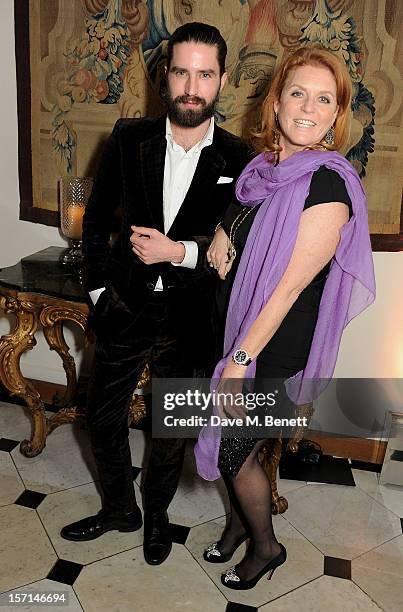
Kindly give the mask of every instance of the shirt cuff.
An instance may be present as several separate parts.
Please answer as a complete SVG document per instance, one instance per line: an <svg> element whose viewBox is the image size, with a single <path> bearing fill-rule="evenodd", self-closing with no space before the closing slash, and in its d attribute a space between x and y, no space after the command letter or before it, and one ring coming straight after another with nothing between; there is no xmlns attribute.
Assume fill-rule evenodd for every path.
<svg viewBox="0 0 403 612"><path fill-rule="evenodd" d="M186 268L195 269L196 267L198 256L198 246L197 242L193 241L178 241L184 245L185 249L185 254L184 258L181 263L177 263L171 262L173 266L186 267Z"/></svg>
<svg viewBox="0 0 403 612"><path fill-rule="evenodd" d="M105 287L101 287L103 288L96 289L91 291L89 291L89 295L94 305L95 305L99 298L99 297L101 294L105 289Z"/></svg>

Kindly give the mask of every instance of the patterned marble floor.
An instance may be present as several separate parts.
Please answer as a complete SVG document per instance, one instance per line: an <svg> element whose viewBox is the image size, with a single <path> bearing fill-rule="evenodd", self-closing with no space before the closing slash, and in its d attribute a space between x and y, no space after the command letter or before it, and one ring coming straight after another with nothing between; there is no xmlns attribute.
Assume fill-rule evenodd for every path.
<svg viewBox="0 0 403 612"><path fill-rule="evenodd" d="M363 464L352 470L356 487L280 480L279 489L288 498L289 508L284 515L274 517L275 531L288 550L288 562L277 570L272 581L262 579L253 590L242 592L233 591L222 586L220 580L221 566L205 563L201 553L207 545L217 539L224 524L227 509L224 489L221 483L206 483L196 476L191 445L188 451L179 490L170 508L174 545L168 560L162 566L150 566L145 563L142 551L142 530L129 534L110 532L93 542L81 543L66 542L58 535L62 526L99 510L99 500L95 471L85 431L74 425L62 425L50 435L45 449L39 456L29 459L20 454L19 442L30 435L30 419L24 407L2 402L0 406L0 594L0 603L5 611L39 609L95 612L254 612L323 612L377 611L402 612L403 605L403 488L378 485L378 475ZM130 430L133 464L133 476L139 499L142 471L146 466L149 440L143 431ZM68 602L65 606L3 604L4 600L17 593L42 593L46 591L67 593ZM229 564L238 562L246 549L241 547Z"/></svg>

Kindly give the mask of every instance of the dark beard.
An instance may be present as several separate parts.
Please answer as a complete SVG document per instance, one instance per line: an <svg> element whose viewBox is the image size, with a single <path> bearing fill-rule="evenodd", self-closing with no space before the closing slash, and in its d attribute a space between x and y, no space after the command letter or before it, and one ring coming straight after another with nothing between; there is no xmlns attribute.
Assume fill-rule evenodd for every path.
<svg viewBox="0 0 403 612"><path fill-rule="evenodd" d="M214 115L219 98L219 89L214 99L208 104L205 99L197 96L179 96L174 99L171 96L168 87L166 87L162 97L167 105L168 117L174 123L179 126L189 128L196 128ZM196 102L200 104L201 108L197 109L181 109L179 105L188 101Z"/></svg>

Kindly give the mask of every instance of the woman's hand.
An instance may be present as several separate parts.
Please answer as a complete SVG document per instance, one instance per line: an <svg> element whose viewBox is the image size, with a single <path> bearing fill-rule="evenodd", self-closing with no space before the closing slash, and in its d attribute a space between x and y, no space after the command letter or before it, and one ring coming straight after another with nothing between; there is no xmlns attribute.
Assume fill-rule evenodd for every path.
<svg viewBox="0 0 403 612"><path fill-rule="evenodd" d="M224 280L228 272L232 266L232 261L228 262L228 252L230 244L229 238L223 229L219 227L216 232L213 240L207 252L207 260L210 265L215 268L220 278Z"/></svg>
<svg viewBox="0 0 403 612"><path fill-rule="evenodd" d="M244 419L247 412L243 402L243 381L246 375L247 367L235 364L231 359L224 369L219 383L216 390L216 394L223 394L219 398L218 408L221 418L240 418Z"/></svg>

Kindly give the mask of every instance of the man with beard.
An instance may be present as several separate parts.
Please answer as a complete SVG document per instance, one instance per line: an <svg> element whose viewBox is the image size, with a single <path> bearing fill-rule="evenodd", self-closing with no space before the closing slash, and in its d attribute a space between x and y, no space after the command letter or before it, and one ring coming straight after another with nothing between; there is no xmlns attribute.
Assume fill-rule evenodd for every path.
<svg viewBox="0 0 403 612"><path fill-rule="evenodd" d="M168 115L159 118L119 119L106 146L84 218L83 233L87 288L94 303L93 327L97 337L93 368L88 387L87 420L92 449L98 469L103 506L99 513L63 527L61 534L65 539L79 541L95 539L110 530L135 531L142 527L142 516L135 497L128 433L128 409L139 377L147 363L153 377L182 378L210 374L214 363L214 340L211 323L216 273L206 264L206 252L216 226L234 195L234 182L251 157L250 148L240 139L215 125L213 116L218 98L227 78L225 70L226 44L216 27L194 22L180 26L168 41L165 93ZM161 564L168 556L172 545L167 510L177 488L184 457L186 439L153 439L144 489L144 557L149 564ZM121 225L117 240L111 246L110 235L114 214L119 207L121 211ZM152 410L163 410L162 406L153 406Z"/></svg>

